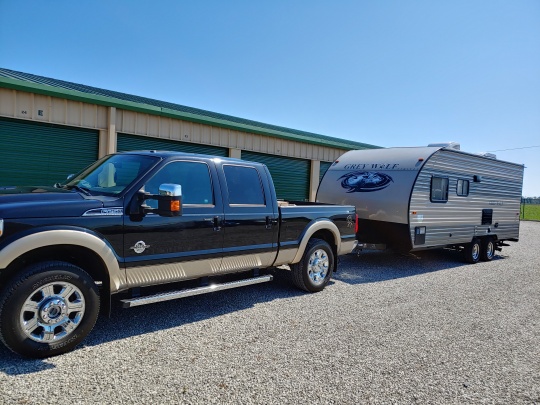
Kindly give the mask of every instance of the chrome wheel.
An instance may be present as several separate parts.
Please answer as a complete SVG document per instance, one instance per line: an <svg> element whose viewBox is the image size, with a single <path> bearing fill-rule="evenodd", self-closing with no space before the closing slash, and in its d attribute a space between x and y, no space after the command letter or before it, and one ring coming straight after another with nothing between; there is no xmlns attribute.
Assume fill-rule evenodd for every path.
<svg viewBox="0 0 540 405"><path fill-rule="evenodd" d="M489 241L486 246L486 258L489 260L493 258L495 249L494 250L494 245L492 241Z"/></svg>
<svg viewBox="0 0 540 405"><path fill-rule="evenodd" d="M320 285L324 282L329 270L329 266L330 262L327 253L322 249L318 249L313 252L309 258L308 265L308 275L312 282L316 285Z"/></svg>
<svg viewBox="0 0 540 405"><path fill-rule="evenodd" d="M471 243L464 245L464 251L463 249L464 257L465 261L469 263L473 264L478 262L482 254L482 250L480 241L476 238L474 239L473 239Z"/></svg>
<svg viewBox="0 0 540 405"><path fill-rule="evenodd" d="M474 243L472 247L472 251L471 252L472 258L475 262L479 260L480 252L480 247L478 243Z"/></svg>
<svg viewBox="0 0 540 405"><path fill-rule="evenodd" d="M496 246L494 241L493 238L488 238L483 241L481 250L480 259L483 261L492 261L495 255Z"/></svg>
<svg viewBox="0 0 540 405"><path fill-rule="evenodd" d="M34 290L26 300L23 305L20 312L20 323L22 330L27 337L37 342L50 343L64 338L68 336L78 327L82 320L85 312L85 300L81 290L71 283L64 281L60 281L44 285Z"/></svg>

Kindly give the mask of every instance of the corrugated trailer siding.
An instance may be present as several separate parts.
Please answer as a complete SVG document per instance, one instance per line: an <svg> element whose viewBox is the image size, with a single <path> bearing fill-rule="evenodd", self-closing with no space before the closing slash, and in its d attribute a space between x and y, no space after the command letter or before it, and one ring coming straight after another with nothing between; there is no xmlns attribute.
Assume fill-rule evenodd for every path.
<svg viewBox="0 0 540 405"><path fill-rule="evenodd" d="M92 130L24 121L8 120L0 120L0 186L26 185L31 186L51 186L57 182L64 182L68 175L77 173L95 161L98 156L98 131Z"/></svg>
<svg viewBox="0 0 540 405"><path fill-rule="evenodd" d="M519 213L523 173L523 166L462 153L441 150L428 160L418 177L414 187L410 203L410 218L411 240L414 241L414 226L427 226L425 247L469 242L473 235L486 235L488 228L501 239L515 238L519 237ZM430 203L431 176L449 177L448 203ZM468 196L456 196L457 179L469 180L470 188ZM482 209L493 209L493 224L498 223L498 227L481 224ZM474 175L483 177L481 182L474 182ZM414 210L417 214L413 215Z"/></svg>

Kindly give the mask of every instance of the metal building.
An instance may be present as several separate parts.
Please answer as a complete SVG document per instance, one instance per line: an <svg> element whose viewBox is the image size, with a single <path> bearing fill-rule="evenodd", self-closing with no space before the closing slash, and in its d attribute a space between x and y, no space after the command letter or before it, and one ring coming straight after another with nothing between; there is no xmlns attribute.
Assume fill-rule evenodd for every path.
<svg viewBox="0 0 540 405"><path fill-rule="evenodd" d="M320 179L332 162L348 150L378 148L372 145L291 129L156 100L0 68L0 186L52 184L65 179L67 175L78 171L98 158L113 152L146 149L183 151L233 157L265 163L272 174L279 198L294 200L314 200Z"/></svg>

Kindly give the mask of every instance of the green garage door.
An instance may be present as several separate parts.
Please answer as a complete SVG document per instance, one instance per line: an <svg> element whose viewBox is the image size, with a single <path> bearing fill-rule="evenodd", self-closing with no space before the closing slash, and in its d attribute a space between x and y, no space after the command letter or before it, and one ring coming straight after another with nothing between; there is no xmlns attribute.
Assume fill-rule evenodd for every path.
<svg viewBox="0 0 540 405"><path fill-rule="evenodd" d="M308 160L277 156L246 151L242 151L241 155L242 159L263 163L268 167L273 179L278 199L303 201L308 199L310 178L310 161Z"/></svg>
<svg viewBox="0 0 540 405"><path fill-rule="evenodd" d="M28 185L50 186L57 182L64 182L68 175L76 173L97 160L99 136L97 131L39 123L1 119L0 124L0 186Z"/></svg>
<svg viewBox="0 0 540 405"><path fill-rule="evenodd" d="M319 184L327 170L330 168L333 163L334 162L325 162L321 161L320 163L320 167Z"/></svg>
<svg viewBox="0 0 540 405"><path fill-rule="evenodd" d="M120 153L124 151L143 150L177 151L182 152L203 154L224 157L228 157L228 149L214 146L188 143L176 141L159 139L127 134L118 134L117 141L117 149Z"/></svg>

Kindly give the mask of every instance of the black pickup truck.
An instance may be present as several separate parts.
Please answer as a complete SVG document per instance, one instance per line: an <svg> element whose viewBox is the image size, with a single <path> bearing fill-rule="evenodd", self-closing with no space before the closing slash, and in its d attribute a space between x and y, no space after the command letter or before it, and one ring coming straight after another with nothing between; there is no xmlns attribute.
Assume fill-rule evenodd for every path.
<svg viewBox="0 0 540 405"><path fill-rule="evenodd" d="M337 265L337 256L351 252L355 246L357 220L354 207L278 201L269 171L263 164L239 160L173 152L144 151L109 155L96 162L63 184L52 187L0 187L0 340L14 352L31 357L47 357L71 350L86 337L93 327L100 311L109 313L112 296L120 298L125 308L268 281L273 277L264 269L289 264L295 286L310 292L320 291L325 287Z"/></svg>

